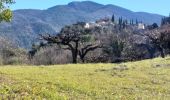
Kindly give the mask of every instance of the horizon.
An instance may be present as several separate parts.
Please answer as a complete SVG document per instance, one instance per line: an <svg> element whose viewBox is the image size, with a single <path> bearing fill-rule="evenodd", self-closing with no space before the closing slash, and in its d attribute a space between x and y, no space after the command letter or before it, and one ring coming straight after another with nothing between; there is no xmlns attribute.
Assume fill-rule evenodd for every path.
<svg viewBox="0 0 170 100"><path fill-rule="evenodd" d="M170 1L166 0L163 2L160 0L156 1L156 2L152 0L148 1L145 0L141 1L132 0L130 1L134 3L130 3L129 0L121 0L123 1L117 0L112 1L108 0L103 1L101 0L67 0L63 1L59 0L46 1L42 3L41 2L43 1L39 0L35 0L37 1L33 0L26 1L20 0L14 0L17 2L14 4L10 6L12 7L9 7L13 10L26 9L38 9L42 10L47 9L54 6L59 5L67 5L68 3L77 1L78 2L86 1L90 1L105 5L110 4L115 5L120 7L125 8L132 11L137 12L145 12L150 13L157 14L165 16L168 16L169 14L169 13L168 9L164 9L166 8L170 7L169 6ZM39 4L40 3L42 4Z"/></svg>

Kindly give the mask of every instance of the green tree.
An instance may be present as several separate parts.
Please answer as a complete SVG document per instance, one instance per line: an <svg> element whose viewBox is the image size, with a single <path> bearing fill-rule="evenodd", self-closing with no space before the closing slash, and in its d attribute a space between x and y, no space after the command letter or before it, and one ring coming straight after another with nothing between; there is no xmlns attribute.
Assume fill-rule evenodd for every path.
<svg viewBox="0 0 170 100"><path fill-rule="evenodd" d="M66 50L70 50L72 55L72 59L73 63L77 63L78 56L80 56L80 60L81 58L82 62L85 62L85 56L89 53L87 52L94 51L96 49L101 47L101 46L97 41L92 38L91 31L88 29L84 28L85 24L84 22L78 22L78 23L68 26L66 26L61 29L60 33L54 36L48 35L44 36L46 35L41 35L42 39L46 41L47 41L48 44L58 44L62 49Z"/></svg>
<svg viewBox="0 0 170 100"><path fill-rule="evenodd" d="M13 0L1 0L0 3L0 22L4 21L8 22L11 21L12 16L12 12L9 8L9 5L13 4L15 1Z"/></svg>
<svg viewBox="0 0 170 100"><path fill-rule="evenodd" d="M121 32L123 21L122 17L119 18L119 24L118 22L119 26L119 29Z"/></svg>
<svg viewBox="0 0 170 100"><path fill-rule="evenodd" d="M157 49L159 51L162 58L165 58L166 54L166 52L165 51L169 49L170 49L170 31L166 30L157 29L155 30L147 31L149 32L145 35L147 36L148 36L148 37L151 41L151 42Z"/></svg>
<svg viewBox="0 0 170 100"><path fill-rule="evenodd" d="M126 20L124 20L122 24L123 29L125 29L127 24L126 25Z"/></svg>
<svg viewBox="0 0 170 100"><path fill-rule="evenodd" d="M122 17L120 17L119 20L119 25L122 25L123 21Z"/></svg>
<svg viewBox="0 0 170 100"><path fill-rule="evenodd" d="M167 22L165 22L165 17L163 17L161 21L161 25L163 25Z"/></svg>
<svg viewBox="0 0 170 100"><path fill-rule="evenodd" d="M103 48L103 52L107 54L109 57L110 55L110 57L113 63L114 62L119 62L121 59L122 52L124 48L124 43L120 38L119 36L110 36L109 39L108 37L104 47Z"/></svg>
<svg viewBox="0 0 170 100"><path fill-rule="evenodd" d="M136 25L138 25L138 23L139 23L137 19L136 20Z"/></svg>
<svg viewBox="0 0 170 100"><path fill-rule="evenodd" d="M115 17L113 13L112 17L112 21L114 24L115 20Z"/></svg>

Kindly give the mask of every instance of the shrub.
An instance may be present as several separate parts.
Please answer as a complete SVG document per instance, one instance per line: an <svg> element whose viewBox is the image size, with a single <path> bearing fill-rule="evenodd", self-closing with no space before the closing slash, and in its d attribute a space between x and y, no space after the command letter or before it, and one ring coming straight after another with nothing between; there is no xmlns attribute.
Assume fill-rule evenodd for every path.
<svg viewBox="0 0 170 100"><path fill-rule="evenodd" d="M70 51L60 49L58 46L54 46L54 47L41 48L35 55L31 61L32 64L39 65L47 65L62 64L71 63L72 61L70 53Z"/></svg>
<svg viewBox="0 0 170 100"><path fill-rule="evenodd" d="M9 39L2 37L0 37L0 64L8 65L11 64L9 65L14 64L28 64L27 53L28 52L24 49L19 48L14 42L9 41Z"/></svg>

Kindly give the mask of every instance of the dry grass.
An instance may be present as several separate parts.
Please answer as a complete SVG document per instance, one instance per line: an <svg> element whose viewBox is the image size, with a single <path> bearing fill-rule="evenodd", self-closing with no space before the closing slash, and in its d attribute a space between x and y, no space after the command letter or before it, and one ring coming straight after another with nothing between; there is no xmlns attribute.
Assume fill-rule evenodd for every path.
<svg viewBox="0 0 170 100"><path fill-rule="evenodd" d="M151 60L147 60L135 62L131 62L119 64L82 64L74 65L70 64L66 65L44 66L0 66L0 99L17 99L15 100L24 99L28 100L30 99L43 100L41 99L48 100L62 100L66 99L73 100L123 100L169 100L170 98L170 57L164 59L158 58Z"/></svg>

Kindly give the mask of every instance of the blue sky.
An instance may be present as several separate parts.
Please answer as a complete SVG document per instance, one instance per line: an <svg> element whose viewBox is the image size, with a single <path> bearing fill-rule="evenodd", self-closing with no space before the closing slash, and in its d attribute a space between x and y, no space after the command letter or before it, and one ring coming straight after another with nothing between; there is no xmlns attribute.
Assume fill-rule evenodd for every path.
<svg viewBox="0 0 170 100"><path fill-rule="evenodd" d="M123 7L129 9L133 11L137 11L137 12L141 11L146 12L155 13L168 16L170 12L170 0L90 0L96 2L103 4L111 4ZM19 9L46 9L53 6L57 5L61 5L66 4L73 1L86 1L84 0L16 0L16 3L10 7L14 10Z"/></svg>

